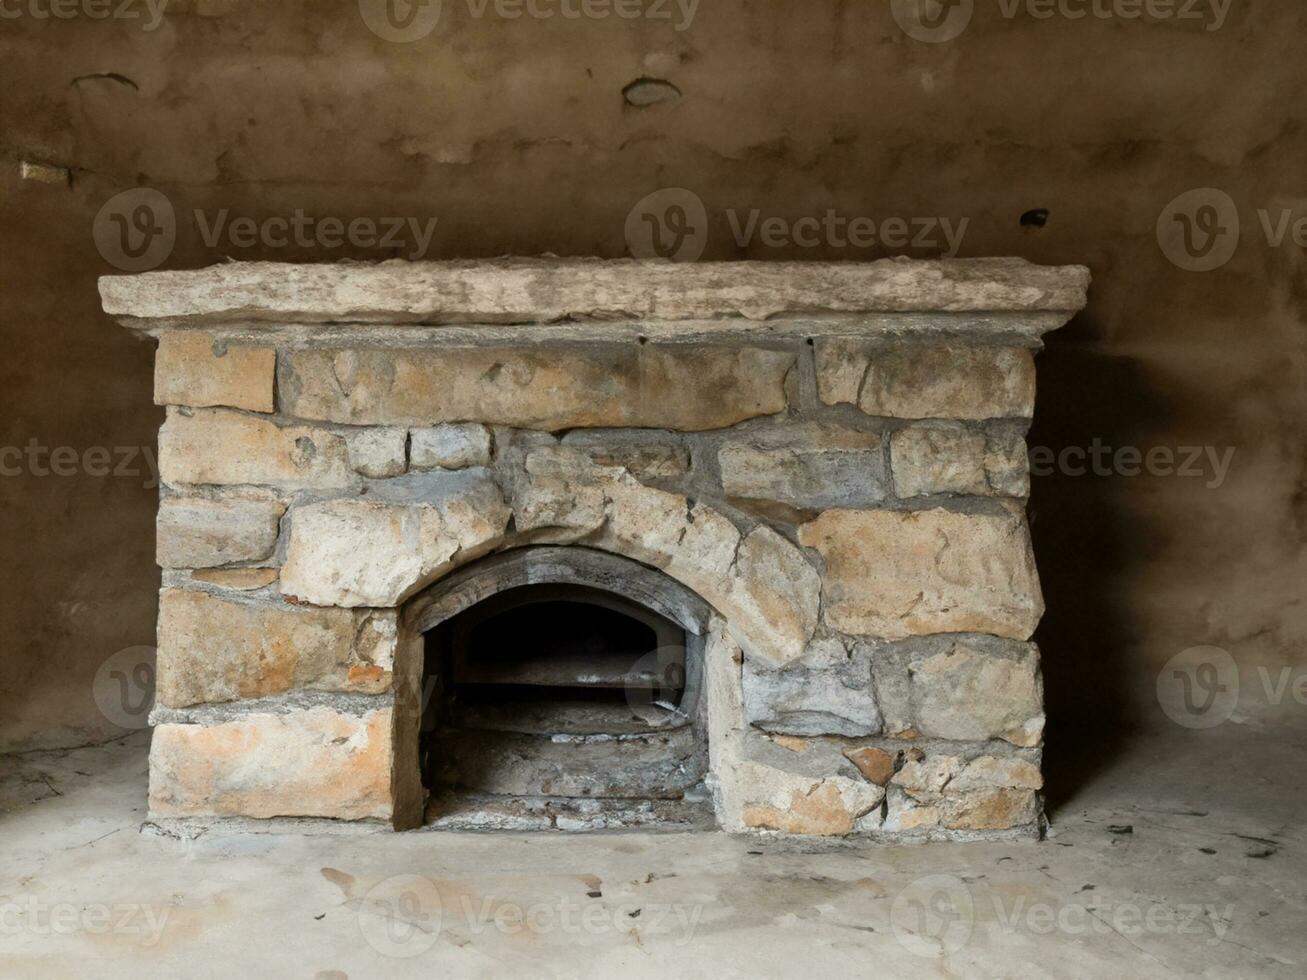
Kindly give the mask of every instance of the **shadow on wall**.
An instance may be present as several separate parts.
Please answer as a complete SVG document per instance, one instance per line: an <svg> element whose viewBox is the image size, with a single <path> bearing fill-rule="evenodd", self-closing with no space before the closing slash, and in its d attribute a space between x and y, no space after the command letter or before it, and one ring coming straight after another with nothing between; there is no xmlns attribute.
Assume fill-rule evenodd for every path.
<svg viewBox="0 0 1307 980"><path fill-rule="evenodd" d="M1138 630L1118 585L1131 564L1144 565L1151 551L1139 546L1147 531L1126 526L1130 519L1113 498L1118 493L1111 481L1067 474L1055 467L1051 475L1033 477L1030 516L1034 547L1047 609L1035 638L1041 648L1047 715L1045 768L1049 809L1052 813L1113 756L1130 716L1130 666L1125 659ZM1047 337L1047 349L1037 357L1040 394L1029 442L1032 447L1089 446L1095 438L1114 445L1128 443L1141 418L1159 419L1165 408L1149 393L1139 369L1126 359L1090 349L1082 338L1096 335L1084 314L1062 331Z"/></svg>

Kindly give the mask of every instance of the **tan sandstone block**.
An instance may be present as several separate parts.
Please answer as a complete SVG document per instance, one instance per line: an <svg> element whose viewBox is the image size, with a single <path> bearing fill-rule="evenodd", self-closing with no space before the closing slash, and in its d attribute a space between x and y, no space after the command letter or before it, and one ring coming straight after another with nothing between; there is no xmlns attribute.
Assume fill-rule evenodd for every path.
<svg viewBox="0 0 1307 980"><path fill-rule="evenodd" d="M880 804L884 797L883 789L870 783L838 776L819 778L792 773L755 763L744 763L737 772L741 792L746 802L742 812L742 822L745 827L790 833L823 836L842 836L853 832L859 820Z"/></svg>
<svg viewBox="0 0 1307 980"><path fill-rule="evenodd" d="M1025 759L1013 757L1002 758L991 756L981 756L969 762L960 774L950 780L949 791L958 793L992 789L1013 789L1038 790L1043 788L1043 778L1039 767Z"/></svg>
<svg viewBox="0 0 1307 980"><path fill-rule="evenodd" d="M868 415L912 419L937 418L967 420L1014 417L1029 418L1033 413L1035 393L1035 371L1032 352L1021 348L901 345L877 348L855 340L827 339L818 342L816 354L818 393L825 404L852 403Z"/></svg>
<svg viewBox="0 0 1307 980"><path fill-rule="evenodd" d="M280 519L285 510L285 504L275 499L241 498L208 499L202 498L168 497L161 502L157 517L156 562L163 568L210 568L236 562L257 561L268 558L274 550L278 535Z"/></svg>
<svg viewBox="0 0 1307 980"><path fill-rule="evenodd" d="M410 433L411 449L411 464L414 469L426 470L435 468L454 469L489 465L492 453L492 439L490 431L486 426L476 423L451 423L433 427L416 429Z"/></svg>
<svg viewBox="0 0 1307 980"><path fill-rule="evenodd" d="M1002 830L1031 824L1039 815L1039 806L1037 794L1030 790L1018 789L997 789L957 799L946 810L941 822L947 829L962 830Z"/></svg>
<svg viewBox="0 0 1307 980"><path fill-rule="evenodd" d="M827 564L823 586L825 619L830 626L846 633L895 639L931 633L977 632L1027 640L1044 612L1026 523L1023 514L970 515L935 509L916 512L860 510L832 510L800 528L800 543L819 550Z"/></svg>
<svg viewBox="0 0 1307 980"><path fill-rule="evenodd" d="M1021 436L1009 433L991 434L970 430L960 425L935 423L914 426L895 432L890 440L891 462L895 492L901 498L938 494L1026 496L1029 492L1028 467L1025 442Z"/></svg>
<svg viewBox="0 0 1307 980"><path fill-rule="evenodd" d="M191 590L166 588L160 594L158 637L158 700L164 706L178 708L196 704L258 698L298 689L376 694L389 689L396 631L390 614L268 605ZM356 671L360 667L377 669Z"/></svg>
<svg viewBox="0 0 1307 980"><path fill-rule="evenodd" d="M150 755L150 812L156 816L241 816L259 818L286 816L326 817L350 820L371 818L388 819L392 814L392 709L378 708L356 717L321 707L278 715L253 714L215 725L161 724L154 729Z"/></svg>
<svg viewBox="0 0 1307 980"><path fill-rule="evenodd" d="M986 441L984 433L969 430L962 427L928 427L915 426L894 433L890 440L891 464L895 493L901 498L941 493L982 495L990 493L986 474Z"/></svg>
<svg viewBox="0 0 1307 980"><path fill-rule="evenodd" d="M316 605L350 607L389 607L397 604L424 583L460 563L474 559L502 541L511 513L495 483L481 476L470 479L453 476L448 494L442 500L409 504L357 499L330 500L293 509L290 516L290 537L280 581L282 593Z"/></svg>
<svg viewBox="0 0 1307 980"><path fill-rule="evenodd" d="M773 431L737 436L722 445L717 455L723 490L728 497L749 500L774 501L794 507L817 510L840 506L864 506L877 504L885 497L885 478L880 435L826 424L790 424Z"/></svg>
<svg viewBox="0 0 1307 980"><path fill-rule="evenodd" d="M155 362L155 404L198 407L225 406L259 412L273 412L274 406L275 349L222 341L207 333L184 331L170 331L161 335Z"/></svg>
<svg viewBox="0 0 1307 980"><path fill-rule="evenodd" d="M430 350L293 351L285 355L279 384L286 412L302 418L354 424L431 424L469 420L550 431L582 427L635 427L693 431L728 427L749 418L777 413L786 409L785 378L796 360L794 354L750 348L712 348L624 346L594 352L472 349Z"/></svg>
<svg viewBox="0 0 1307 980"><path fill-rule="evenodd" d="M280 427L268 420L221 410L203 409L192 412L172 411L159 431L159 461L161 478L165 484L270 485L287 488L333 489L350 486L356 479L350 467L346 440L338 434L303 426Z"/></svg>
<svg viewBox="0 0 1307 980"><path fill-rule="evenodd" d="M1038 767L1025 759L983 756L964 763L959 757L939 755L905 764L890 783L903 794L892 796L886 828L904 830L937 825L956 830L1001 830L1028 825L1037 819L1039 812L1038 790L1044 785Z"/></svg>
<svg viewBox="0 0 1307 980"><path fill-rule="evenodd" d="M1000 737L1020 746L1037 746L1042 739L1045 720L1042 699L1043 694L1037 659L1032 647L1029 656L1013 659L973 650L959 642L948 652L914 662L910 674L911 695L916 726L923 736L955 740L982 740Z"/></svg>

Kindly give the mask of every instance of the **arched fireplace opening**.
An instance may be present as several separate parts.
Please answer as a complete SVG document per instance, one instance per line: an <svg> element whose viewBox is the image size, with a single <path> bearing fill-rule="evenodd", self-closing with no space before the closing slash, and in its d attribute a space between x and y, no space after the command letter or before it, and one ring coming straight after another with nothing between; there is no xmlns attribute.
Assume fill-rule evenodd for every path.
<svg viewBox="0 0 1307 980"><path fill-rule="evenodd" d="M577 574L569 581L499 582L505 587L468 604L424 633L424 705L420 739L421 778L430 795L428 821L450 826L539 825L577 827L708 824L713 818L704 781L708 771L706 703L702 691L702 638L662 612ZM567 557L554 550L552 561L591 562L591 552Z"/></svg>

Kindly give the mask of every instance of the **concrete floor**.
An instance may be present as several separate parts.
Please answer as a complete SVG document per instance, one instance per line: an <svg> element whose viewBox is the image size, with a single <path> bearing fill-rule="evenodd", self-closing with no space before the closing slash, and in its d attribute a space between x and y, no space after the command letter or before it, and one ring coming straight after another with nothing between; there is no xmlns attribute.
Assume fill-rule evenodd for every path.
<svg viewBox="0 0 1307 980"><path fill-rule="evenodd" d="M1300 977L1307 973L1307 857L1302 830L1307 731L1226 725L1212 732L1170 731L1131 740L1093 761L1096 771L1064 795L1054 812L1054 836L1042 843L887 847L763 842L711 833L562 835L205 833L193 841L142 830L147 743L141 734L98 747L0 757L0 978L231 977L321 978L416 977L1076 977Z"/></svg>

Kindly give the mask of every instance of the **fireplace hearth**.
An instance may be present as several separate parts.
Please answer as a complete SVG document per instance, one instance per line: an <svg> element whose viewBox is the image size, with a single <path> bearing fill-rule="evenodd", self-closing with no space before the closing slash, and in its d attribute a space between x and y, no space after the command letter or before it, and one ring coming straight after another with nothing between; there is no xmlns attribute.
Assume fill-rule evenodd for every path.
<svg viewBox="0 0 1307 980"><path fill-rule="evenodd" d="M1043 717L1038 651L1029 641L1043 610L1024 511L1029 486L1025 439L1035 404L1034 352L1084 304L1088 271L1001 260L708 264L544 259L304 266L248 263L101 280L105 310L158 344L154 399L168 411L158 440L162 483L156 552L163 571L149 805L154 820L317 818L428 828L586 829L639 826L800 835L948 839L1039 834Z"/></svg>

